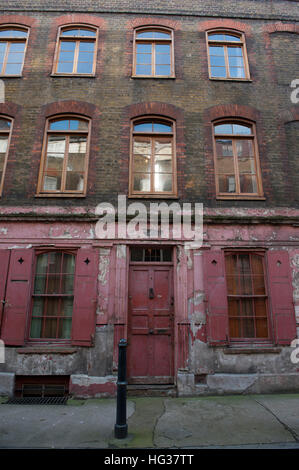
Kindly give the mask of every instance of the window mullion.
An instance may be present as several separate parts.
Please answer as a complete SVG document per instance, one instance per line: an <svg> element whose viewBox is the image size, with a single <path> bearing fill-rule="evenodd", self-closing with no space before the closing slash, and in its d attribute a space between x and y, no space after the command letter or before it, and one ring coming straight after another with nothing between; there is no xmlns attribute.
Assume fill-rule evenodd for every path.
<svg viewBox="0 0 299 470"><path fill-rule="evenodd" d="M155 158L154 151L155 142L155 138L153 136L151 139L151 193L155 192L154 182L155 174L154 162Z"/></svg>
<svg viewBox="0 0 299 470"><path fill-rule="evenodd" d="M12 42L8 41L7 40L5 54L3 62L2 74L5 74L6 73L6 69L8 57L11 43Z"/></svg>
<svg viewBox="0 0 299 470"><path fill-rule="evenodd" d="M154 41L152 44L152 76L155 76L156 74L156 44Z"/></svg>
<svg viewBox="0 0 299 470"><path fill-rule="evenodd" d="M73 69L72 73L74 74L77 73L78 65L79 50L80 44L80 40L76 40L76 45L74 57Z"/></svg>
<svg viewBox="0 0 299 470"><path fill-rule="evenodd" d="M233 137L232 139L232 144L234 160L235 181L236 185L236 193L239 194L241 193L240 189L239 170L237 157L236 142L236 141Z"/></svg>
<svg viewBox="0 0 299 470"><path fill-rule="evenodd" d="M68 135L65 136L66 140L66 145L64 158L63 165L61 181L61 187L60 191L65 191L66 178L67 170L68 157L69 149L69 142L70 136Z"/></svg>
<svg viewBox="0 0 299 470"><path fill-rule="evenodd" d="M230 78L229 62L228 57L228 52L227 45L223 45L225 61L226 73L226 78Z"/></svg>

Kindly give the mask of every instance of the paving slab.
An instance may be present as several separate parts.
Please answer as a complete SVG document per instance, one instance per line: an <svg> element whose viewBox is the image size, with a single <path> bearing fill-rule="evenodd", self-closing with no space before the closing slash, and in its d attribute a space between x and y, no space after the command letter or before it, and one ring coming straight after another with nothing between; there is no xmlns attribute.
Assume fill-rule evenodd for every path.
<svg viewBox="0 0 299 470"><path fill-rule="evenodd" d="M294 437L276 417L253 399L249 397L239 396L209 397L185 399L181 398L174 400L164 399L165 411L158 421L155 428L154 443L156 447L188 447L211 446L240 445L261 443L266 444L288 442L296 442Z"/></svg>
<svg viewBox="0 0 299 470"><path fill-rule="evenodd" d="M0 448L107 448L109 440L114 431L116 412L115 399L97 399L84 401L77 406L75 401L72 405L63 406L55 405L0 405ZM127 402L127 414L128 418L134 411L134 402Z"/></svg>

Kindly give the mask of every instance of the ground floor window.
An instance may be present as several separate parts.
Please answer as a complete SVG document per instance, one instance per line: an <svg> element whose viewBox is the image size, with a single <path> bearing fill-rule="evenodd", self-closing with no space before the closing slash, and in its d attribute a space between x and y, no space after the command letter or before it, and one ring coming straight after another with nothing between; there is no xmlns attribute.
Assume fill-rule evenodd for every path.
<svg viewBox="0 0 299 470"><path fill-rule="evenodd" d="M238 253L226 253L225 261L228 301L229 333L231 339L269 339L269 327L267 303L267 294L264 271L264 258L263 254L257 253L249 253L242 252Z"/></svg>
<svg viewBox="0 0 299 470"><path fill-rule="evenodd" d="M50 338L67 339L71 338L71 333L74 293L75 254L67 252L51 251L53 252L42 253L37 255L33 292L32 311L30 333L30 338L34 339L41 338L45 339Z"/></svg>

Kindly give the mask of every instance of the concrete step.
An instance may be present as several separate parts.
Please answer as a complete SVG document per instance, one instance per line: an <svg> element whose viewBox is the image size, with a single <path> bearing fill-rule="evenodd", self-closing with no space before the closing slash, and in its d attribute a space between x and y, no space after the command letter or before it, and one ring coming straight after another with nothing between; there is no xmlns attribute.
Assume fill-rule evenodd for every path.
<svg viewBox="0 0 299 470"><path fill-rule="evenodd" d="M177 397L177 390L175 386L170 384L165 385L165 384L161 385L153 384L143 384L145 385L137 384L129 384L127 387L127 395L133 397L133 396L140 397Z"/></svg>

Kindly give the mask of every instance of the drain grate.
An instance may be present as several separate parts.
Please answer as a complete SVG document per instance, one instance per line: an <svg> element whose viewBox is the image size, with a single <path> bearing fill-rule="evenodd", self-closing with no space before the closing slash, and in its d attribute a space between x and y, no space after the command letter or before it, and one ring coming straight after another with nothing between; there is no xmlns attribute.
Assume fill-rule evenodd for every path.
<svg viewBox="0 0 299 470"><path fill-rule="evenodd" d="M62 396L58 397L15 397L9 398L7 402L6 402L2 404L31 405L66 405L68 398L67 396L61 397Z"/></svg>

